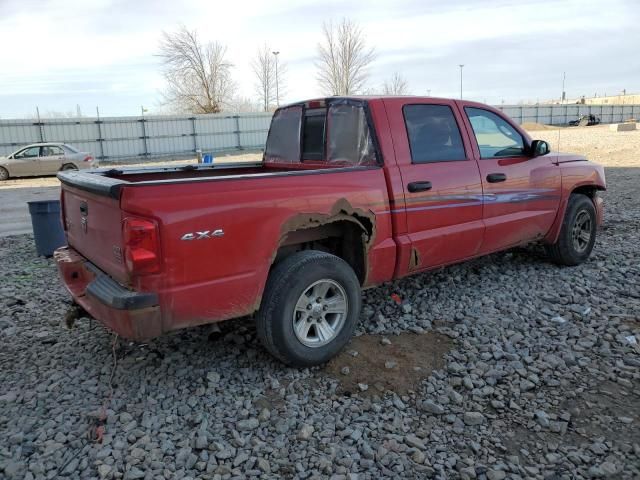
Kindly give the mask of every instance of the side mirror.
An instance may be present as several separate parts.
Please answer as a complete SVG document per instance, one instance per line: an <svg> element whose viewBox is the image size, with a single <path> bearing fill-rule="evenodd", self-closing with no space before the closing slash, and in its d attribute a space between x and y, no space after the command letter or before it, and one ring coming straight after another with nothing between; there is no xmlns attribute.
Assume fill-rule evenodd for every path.
<svg viewBox="0 0 640 480"><path fill-rule="evenodd" d="M530 149L532 157L543 156L547 154L551 151L549 144L545 141L541 140L533 140Z"/></svg>

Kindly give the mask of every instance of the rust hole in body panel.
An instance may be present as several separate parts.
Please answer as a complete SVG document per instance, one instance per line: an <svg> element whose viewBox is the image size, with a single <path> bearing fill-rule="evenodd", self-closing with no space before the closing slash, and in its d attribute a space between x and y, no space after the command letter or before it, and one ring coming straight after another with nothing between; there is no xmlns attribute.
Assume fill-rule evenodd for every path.
<svg viewBox="0 0 640 480"><path fill-rule="evenodd" d="M368 253L376 235L375 216L373 212L355 208L345 199L341 198L334 204L329 213L301 213L294 216L284 222L281 228L280 239L278 248L274 254L273 260L282 246L294 243L300 243L304 240L313 241L315 236L333 235L332 226L336 227L335 231L340 231L340 224L354 226L349 229L343 229L344 238L347 246L343 248L343 258L353 265L354 259L361 256L363 265L360 281L365 285L369 276ZM355 244L362 248L361 252L344 251L349 246ZM359 239L353 238L354 234L360 235ZM322 229L319 235L316 229Z"/></svg>

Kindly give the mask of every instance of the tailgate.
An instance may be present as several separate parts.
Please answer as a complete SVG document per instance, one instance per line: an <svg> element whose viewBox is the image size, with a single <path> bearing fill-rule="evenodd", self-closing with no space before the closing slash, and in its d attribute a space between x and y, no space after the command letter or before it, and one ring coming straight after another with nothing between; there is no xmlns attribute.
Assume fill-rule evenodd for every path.
<svg viewBox="0 0 640 480"><path fill-rule="evenodd" d="M100 195L62 184L62 202L67 234L68 244L104 272L122 283L127 283L128 277L123 259L122 230L121 224L122 216L118 199L111 196Z"/></svg>

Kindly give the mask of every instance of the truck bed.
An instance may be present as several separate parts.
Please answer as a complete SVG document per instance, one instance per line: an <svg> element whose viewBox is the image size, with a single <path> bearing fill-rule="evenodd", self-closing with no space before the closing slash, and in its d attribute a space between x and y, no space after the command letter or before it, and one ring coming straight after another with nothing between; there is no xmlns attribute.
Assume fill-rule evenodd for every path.
<svg viewBox="0 0 640 480"><path fill-rule="evenodd" d="M58 173L58 177L61 182L69 186L94 193L118 198L120 190L123 186L130 186L193 182L210 181L226 179L241 179L255 177L308 174L311 169L325 172L371 168L340 164L330 164L326 162L283 163L273 163L253 162L251 163L228 163L211 165L193 164L176 166L112 168L99 169L89 172L67 171Z"/></svg>

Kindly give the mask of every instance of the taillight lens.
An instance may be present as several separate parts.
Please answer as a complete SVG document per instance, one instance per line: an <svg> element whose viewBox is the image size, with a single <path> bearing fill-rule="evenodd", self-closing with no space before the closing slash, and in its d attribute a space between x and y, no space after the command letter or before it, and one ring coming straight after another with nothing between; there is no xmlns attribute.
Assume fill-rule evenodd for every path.
<svg viewBox="0 0 640 480"><path fill-rule="evenodd" d="M126 265L129 272L134 275L141 275L160 272L160 250L158 228L156 223L151 220L132 217L124 218L123 225L123 233L125 260Z"/></svg>
<svg viewBox="0 0 640 480"><path fill-rule="evenodd" d="M64 190L61 190L60 197L60 212L62 225L63 229L65 232L68 230L68 226L66 220L65 203L65 199Z"/></svg>
<svg viewBox="0 0 640 480"><path fill-rule="evenodd" d="M87 156L82 160L85 162L91 162L95 159L91 156Z"/></svg>

